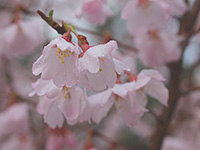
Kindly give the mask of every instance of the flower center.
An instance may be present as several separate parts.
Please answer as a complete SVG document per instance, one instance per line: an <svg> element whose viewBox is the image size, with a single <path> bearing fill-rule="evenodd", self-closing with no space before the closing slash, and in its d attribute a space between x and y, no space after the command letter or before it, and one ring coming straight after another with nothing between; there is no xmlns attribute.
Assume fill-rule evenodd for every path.
<svg viewBox="0 0 200 150"><path fill-rule="evenodd" d="M65 85L63 88L64 92L64 98L66 99L68 99L66 98L71 99L71 96L69 92L68 93L68 89Z"/></svg>
<svg viewBox="0 0 200 150"><path fill-rule="evenodd" d="M122 100L120 96L116 95L114 96L116 96L116 100L118 105L118 109L121 109L122 107Z"/></svg>
<svg viewBox="0 0 200 150"><path fill-rule="evenodd" d="M138 5L140 7L144 9L147 9L149 6L149 0L139 0Z"/></svg>
<svg viewBox="0 0 200 150"><path fill-rule="evenodd" d="M56 54L57 52L56 56L60 59L61 59L61 63L65 63L64 58L68 56L69 58L72 54L72 52L68 50L64 51L63 51L59 48L57 48Z"/></svg>
<svg viewBox="0 0 200 150"><path fill-rule="evenodd" d="M102 58L99 59L103 62L104 62L104 59Z"/></svg>

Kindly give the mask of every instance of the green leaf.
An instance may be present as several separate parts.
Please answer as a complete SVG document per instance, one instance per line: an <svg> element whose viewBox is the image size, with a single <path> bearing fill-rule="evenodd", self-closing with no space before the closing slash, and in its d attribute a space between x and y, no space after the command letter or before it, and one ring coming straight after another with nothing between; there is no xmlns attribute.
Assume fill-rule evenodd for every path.
<svg viewBox="0 0 200 150"><path fill-rule="evenodd" d="M49 17L51 17L52 19L54 11L53 9L49 11Z"/></svg>
<svg viewBox="0 0 200 150"><path fill-rule="evenodd" d="M66 23L65 25L65 29L68 30L69 28L69 23Z"/></svg>
<svg viewBox="0 0 200 150"><path fill-rule="evenodd" d="M75 31L75 27L76 26L72 25L71 26L72 31Z"/></svg>

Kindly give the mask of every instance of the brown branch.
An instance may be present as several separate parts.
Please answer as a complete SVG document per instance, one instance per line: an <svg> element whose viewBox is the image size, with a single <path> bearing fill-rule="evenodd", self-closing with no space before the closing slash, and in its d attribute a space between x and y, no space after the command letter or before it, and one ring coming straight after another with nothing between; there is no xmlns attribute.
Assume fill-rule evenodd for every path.
<svg viewBox="0 0 200 150"><path fill-rule="evenodd" d="M164 139L167 134L168 129L174 112L178 103L178 101L181 95L180 89L182 69L182 55L179 61L169 64L169 66L171 74L169 84L169 93L168 108L164 109L162 114L161 117L164 121L164 126L159 123L157 124L156 129L152 137L150 146L150 150L160 150ZM195 24L200 8L200 0L196 0L193 6L180 20L181 25L180 23L179 35L184 36L185 40L181 42L181 46L183 51L183 53L185 49L189 42L189 40L192 35L192 30Z"/></svg>
<svg viewBox="0 0 200 150"><path fill-rule="evenodd" d="M37 12L44 21L53 28L60 34L62 35L66 32L67 32L64 27L62 23L62 26L61 26L56 22L54 21L52 17L47 17L42 11L38 10L37 11ZM127 50L131 50L131 51L136 53L139 51L136 48L126 44L122 42L117 40L114 38L112 38L112 39L117 41L120 47L122 47L126 49ZM100 37L104 37L104 35L98 32L83 28L76 25L76 29L80 31L86 32ZM61 22L63 22L62 20Z"/></svg>
<svg viewBox="0 0 200 150"><path fill-rule="evenodd" d="M37 11L37 12L44 21L53 28L60 34L62 35L67 32L64 27L59 25L58 23L54 21L52 17L47 17L42 11L38 10Z"/></svg>
<svg viewBox="0 0 200 150"><path fill-rule="evenodd" d="M188 89L188 90L181 93L182 95L180 96L185 96L191 93L192 92L194 92L200 90L200 87L193 87L195 88Z"/></svg>

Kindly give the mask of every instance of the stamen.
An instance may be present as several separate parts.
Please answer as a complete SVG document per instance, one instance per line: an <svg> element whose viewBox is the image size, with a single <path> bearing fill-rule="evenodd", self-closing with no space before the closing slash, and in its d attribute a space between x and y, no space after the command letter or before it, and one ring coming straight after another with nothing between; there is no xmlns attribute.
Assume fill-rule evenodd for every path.
<svg viewBox="0 0 200 150"><path fill-rule="evenodd" d="M56 53L57 53L56 56L58 56L59 59L61 59L61 63L65 63L64 57L65 58L66 56L70 57L72 55L69 55L73 53L68 50L64 51L63 51L59 48L57 48ZM68 55L65 54L68 53Z"/></svg>
<svg viewBox="0 0 200 150"><path fill-rule="evenodd" d="M122 107L121 98L118 96L117 95L118 107L120 110Z"/></svg>
<svg viewBox="0 0 200 150"><path fill-rule="evenodd" d="M62 55L61 61L62 59L61 63L65 63L64 60L64 55Z"/></svg>
<svg viewBox="0 0 200 150"><path fill-rule="evenodd" d="M99 58L103 61L101 62L104 62L104 59L103 58Z"/></svg>
<svg viewBox="0 0 200 150"><path fill-rule="evenodd" d="M100 72L104 69L100 68L99 71Z"/></svg>
<svg viewBox="0 0 200 150"><path fill-rule="evenodd" d="M64 98L67 99L68 91L67 93L67 89L64 85L63 89L64 87Z"/></svg>
<svg viewBox="0 0 200 150"><path fill-rule="evenodd" d="M138 90L139 94L141 95L144 100L146 100L146 97L144 93L140 90Z"/></svg>

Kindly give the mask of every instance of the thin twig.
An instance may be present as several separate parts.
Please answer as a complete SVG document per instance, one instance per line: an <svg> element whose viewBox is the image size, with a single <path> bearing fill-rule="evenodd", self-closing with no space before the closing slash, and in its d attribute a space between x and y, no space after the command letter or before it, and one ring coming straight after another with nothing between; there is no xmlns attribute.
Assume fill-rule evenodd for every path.
<svg viewBox="0 0 200 150"><path fill-rule="evenodd" d="M195 87L190 89L189 89L181 93L182 95L180 96L185 96L191 93L192 92L194 92L200 90L200 87Z"/></svg>
<svg viewBox="0 0 200 150"><path fill-rule="evenodd" d="M60 26L57 22L54 21L52 17L47 17L42 11L38 10L37 11L37 12L43 20L53 28L60 34L62 35L67 32L63 26L64 25ZM80 31L86 32L100 37L104 37L104 35L98 32L87 29L77 26L76 25L76 29ZM131 50L131 51L136 53L139 51L136 48L126 44L122 42L117 40L114 38L111 39L118 41L119 46L125 48L127 50ZM63 22L62 20L61 22Z"/></svg>
<svg viewBox="0 0 200 150"><path fill-rule="evenodd" d="M52 17L47 17L42 11L38 10L37 11L37 12L43 20L53 28L60 34L62 35L67 32L64 27L59 25L58 23L54 21Z"/></svg>

